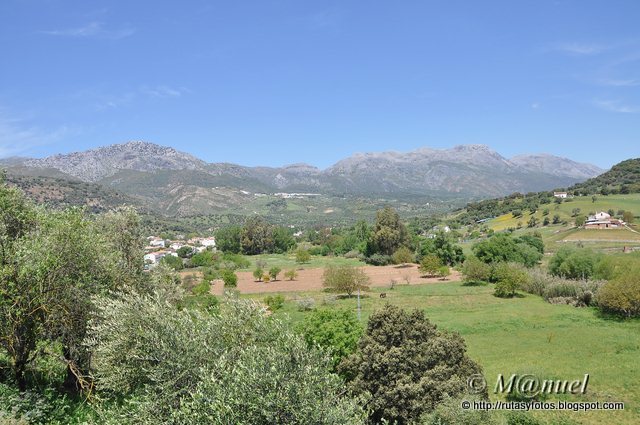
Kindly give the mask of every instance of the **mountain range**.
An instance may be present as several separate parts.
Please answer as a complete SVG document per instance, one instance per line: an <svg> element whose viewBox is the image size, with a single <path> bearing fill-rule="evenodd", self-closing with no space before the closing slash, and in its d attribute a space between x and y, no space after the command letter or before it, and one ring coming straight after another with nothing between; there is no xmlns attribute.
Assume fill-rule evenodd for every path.
<svg viewBox="0 0 640 425"><path fill-rule="evenodd" d="M599 175L604 171L596 166L546 154L521 155L508 159L484 145L462 145L447 149L423 148L409 152L357 153L323 170L307 164L296 164L279 167L250 167L227 163L210 163L173 148L140 141L127 142L80 152L54 155L46 158L8 158L0 161L0 167L6 168L10 177L50 179L60 182L82 182L85 188L98 187L103 191L117 192L116 200L125 196L170 215L204 214L208 211L226 209L245 202L247 196L280 192L311 192L329 196L389 199L454 199L465 200L501 196L516 192L530 192L568 186Z"/></svg>

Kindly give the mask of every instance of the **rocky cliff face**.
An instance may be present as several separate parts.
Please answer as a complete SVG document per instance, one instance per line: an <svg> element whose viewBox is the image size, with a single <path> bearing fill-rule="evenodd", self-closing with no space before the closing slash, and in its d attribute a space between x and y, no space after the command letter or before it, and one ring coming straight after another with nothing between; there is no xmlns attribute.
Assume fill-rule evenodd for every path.
<svg viewBox="0 0 640 425"><path fill-rule="evenodd" d="M165 147L141 141L134 141L129 143L111 145L82 152L55 155L42 159L35 159L27 160L23 164L29 167L46 168L54 168L86 182L96 182L106 177L112 176L122 170L129 170L151 172L158 170L178 170L182 169L193 170L205 169L207 164L191 155L176 150L170 147Z"/></svg>

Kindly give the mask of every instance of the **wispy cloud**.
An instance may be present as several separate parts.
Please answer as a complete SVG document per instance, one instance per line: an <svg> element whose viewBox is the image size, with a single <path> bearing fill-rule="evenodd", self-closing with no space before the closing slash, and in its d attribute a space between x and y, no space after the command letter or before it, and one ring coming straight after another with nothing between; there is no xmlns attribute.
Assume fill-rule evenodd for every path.
<svg viewBox="0 0 640 425"><path fill-rule="evenodd" d="M90 95L96 99L95 106L97 110L104 110L117 109L129 106L135 102L145 99L176 99L192 92L187 87L174 87L166 85L159 85L157 86L143 86L137 89L117 94L94 93ZM80 96L87 96L87 93L81 93Z"/></svg>
<svg viewBox="0 0 640 425"><path fill-rule="evenodd" d="M61 126L53 130L47 131L34 126L28 125L25 121L9 117L0 111L0 157L6 157L29 153L33 148L58 142L63 138L67 136L80 133L79 129L75 129L68 126Z"/></svg>
<svg viewBox="0 0 640 425"><path fill-rule="evenodd" d="M605 45L593 43L584 43L570 42L568 43L559 43L552 46L552 50L554 50L573 55L581 56L594 55L601 53L609 49Z"/></svg>
<svg viewBox="0 0 640 425"><path fill-rule="evenodd" d="M189 92L189 90L183 87L175 88L164 85L160 85L152 88L146 87L142 88L141 92L152 97L161 98L171 98L180 97L184 94Z"/></svg>
<svg viewBox="0 0 640 425"><path fill-rule="evenodd" d="M605 86L618 87L631 87L640 85L640 80L636 79L617 79L606 78L597 80L597 84Z"/></svg>
<svg viewBox="0 0 640 425"><path fill-rule="evenodd" d="M97 38L117 40L128 37L134 34L136 30L132 27L125 27L114 29L106 28L102 22L96 21L92 21L83 26L70 28L42 31L42 33L53 36L80 38Z"/></svg>
<svg viewBox="0 0 640 425"><path fill-rule="evenodd" d="M618 100L597 100L593 102L595 106L606 111L612 112L619 113L631 114L640 113L640 107L625 104Z"/></svg>

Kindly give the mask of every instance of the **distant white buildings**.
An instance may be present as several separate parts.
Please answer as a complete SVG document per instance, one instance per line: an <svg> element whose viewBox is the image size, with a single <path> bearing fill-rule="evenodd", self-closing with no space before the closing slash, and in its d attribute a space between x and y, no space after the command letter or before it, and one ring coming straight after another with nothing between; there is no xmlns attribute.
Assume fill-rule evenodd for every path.
<svg viewBox="0 0 640 425"><path fill-rule="evenodd" d="M586 229L619 229L623 228L625 224L623 221L613 218L611 218L610 214L601 211L594 215L590 215L585 222L583 227Z"/></svg>
<svg viewBox="0 0 640 425"><path fill-rule="evenodd" d="M149 246L158 247L165 247L165 241L161 238L153 236L151 236L147 238Z"/></svg>
<svg viewBox="0 0 640 425"><path fill-rule="evenodd" d="M568 193L566 192L555 192L554 191L553 196L557 198L560 198L564 199L568 197Z"/></svg>
<svg viewBox="0 0 640 425"><path fill-rule="evenodd" d="M213 237L207 237L209 238L204 238L200 240L200 244L203 246L208 248L209 247L215 248L216 246L215 238Z"/></svg>

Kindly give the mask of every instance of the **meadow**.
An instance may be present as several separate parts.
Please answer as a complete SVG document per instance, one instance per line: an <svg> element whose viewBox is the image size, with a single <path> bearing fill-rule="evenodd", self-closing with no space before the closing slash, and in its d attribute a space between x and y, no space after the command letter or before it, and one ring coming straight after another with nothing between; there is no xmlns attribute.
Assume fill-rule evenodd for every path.
<svg viewBox="0 0 640 425"><path fill-rule="evenodd" d="M565 401L625 401L625 411L575 412L535 412L536 416L555 423L562 418L570 418L574 423L595 424L605 423L634 424L640 422L640 392L636 386L640 379L640 366L637 361L640 355L640 320L621 321L600 316L595 309L549 304L539 297L527 293L511 300L493 297L493 286L464 286L459 282L439 282L425 284L399 285L392 289L385 287L374 288L361 299L363 324L373 311L389 302L408 309L423 309L430 320L442 329L460 333L466 341L470 356L482 365L492 399L500 398L491 393L499 372L507 376L513 373L534 373L548 378L573 380L582 378L584 374L590 374L589 392L585 397L563 396ZM313 298L319 308L356 310L356 299L337 299L324 292L285 293L286 300L282 309L273 314L285 319L295 326L309 313L298 311L297 299ZM258 300L264 299L264 294L253 294L246 297ZM378 296L381 292L388 294L384 300Z"/></svg>

